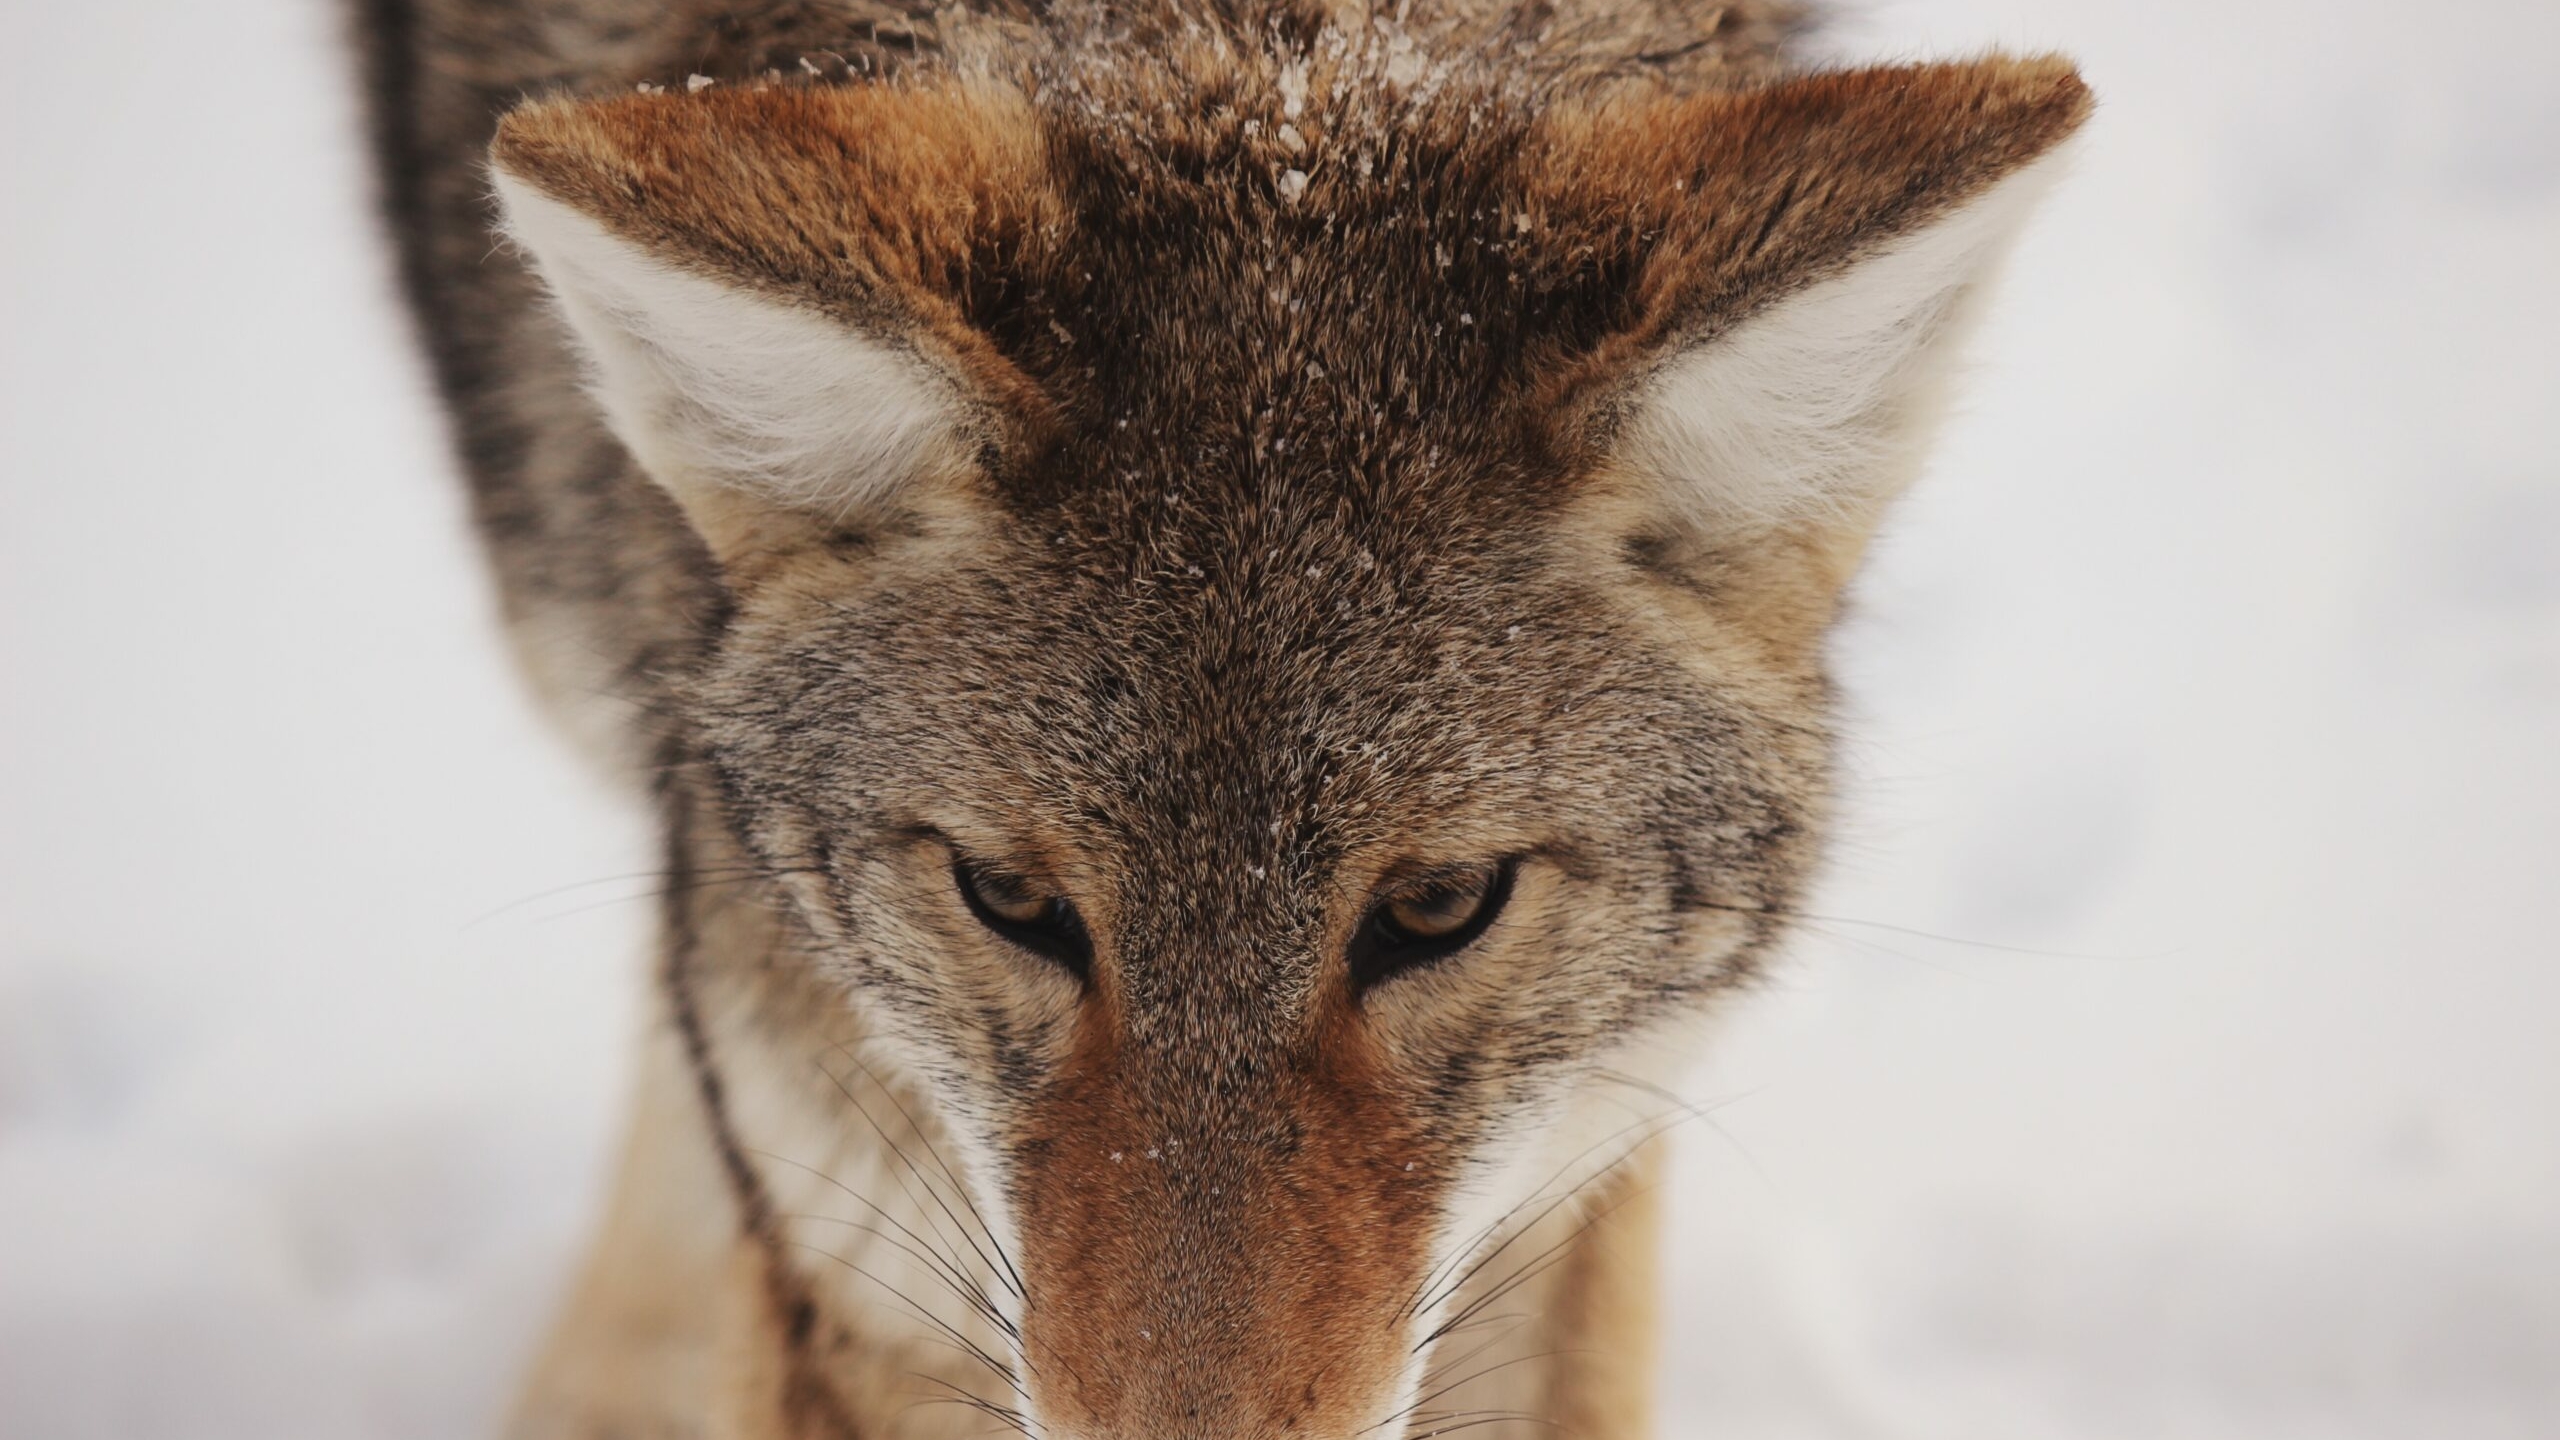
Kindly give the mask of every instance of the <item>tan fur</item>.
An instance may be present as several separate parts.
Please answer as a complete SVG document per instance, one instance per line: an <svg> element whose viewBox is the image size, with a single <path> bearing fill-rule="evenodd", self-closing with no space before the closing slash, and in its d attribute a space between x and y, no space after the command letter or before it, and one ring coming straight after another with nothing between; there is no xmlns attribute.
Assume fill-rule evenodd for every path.
<svg viewBox="0 0 2560 1440"><path fill-rule="evenodd" d="M1559 1347L1575 1353L1575 1363L1552 1368L1539 1411L1565 1434L1625 1437L1652 1435L1654 1374L1661 1303L1659 1275L1664 1171L1660 1142L1655 1142L1623 1164L1588 1202L1589 1217L1559 1264L1556 1291L1547 1308L1547 1327Z"/></svg>
<svg viewBox="0 0 2560 1440"><path fill-rule="evenodd" d="M1789 317L1975 211L2082 121L2090 101L2068 64L2039 58L1797 74L1793 4L1146 3L908 13L863 1L622 8L621 0L368 0L391 207L511 610L554 689L617 699L612 755L649 786L668 836L662 1003L615 1210L515 1422L521 1436L954 1437L1004 1425L1058 1440L1346 1440L1459 1426L1632 1440L1648 1431L1661 1131L1683 1117L1647 1063L1768 963L1819 851L1831 752L1822 642L1880 509L1914 466L1978 267L1970 250L1873 303L1875 392L1841 402L1852 480L1796 504L1714 504L1747 476L1674 473L1642 444L1677 365L1787 340ZM1504 904L1463 950L1367 972L1385 899L1428 876L1500 866ZM1081 950L1046 952L973 919L961 889L979 868L1074 902ZM862 473L766 474L812 433L764 434L840 404L905 425ZM625 449L581 396L562 323L535 305L525 261L545 267ZM490 249L478 206L485 144L523 252ZM759 375L757 336L792 336L790 374ZM722 351L690 368L667 334Z"/></svg>
<svg viewBox="0 0 2560 1440"><path fill-rule="evenodd" d="M710 1298L729 1289L734 1250L745 1245L725 1217L730 1200L681 1048L663 1022L654 1028L642 1053L634 1110L605 1223L536 1370L544 1382L523 1394L509 1432L525 1437L584 1435L604 1426L637 1436L665 1430L670 1416L705 1414L723 1368L716 1358L721 1319Z"/></svg>

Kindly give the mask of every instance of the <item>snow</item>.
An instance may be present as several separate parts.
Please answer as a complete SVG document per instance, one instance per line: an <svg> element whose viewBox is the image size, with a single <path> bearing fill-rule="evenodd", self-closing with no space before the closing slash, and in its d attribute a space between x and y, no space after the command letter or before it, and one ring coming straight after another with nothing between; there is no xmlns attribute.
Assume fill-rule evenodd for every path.
<svg viewBox="0 0 2560 1440"><path fill-rule="evenodd" d="M1950 53L1993 39L2078 52L2104 101L2082 160L2025 247L1943 461L1880 546L1842 662L1861 724L1850 834L1796 966L1726 1028L1689 1093L1719 1106L1689 1137L1676 1190L1666 1433L1674 1439L2545 1436L2560 1430L2560 958L2548 912L2560 834L2560 487L2550 419L2560 328L2560 11L2528 0L2437 7L2232 0L2204 20L2132 0L1900 0L1841 42L1852 54ZM535 723L490 634L489 602L370 235L325 6L96 3L17 16L22 49L49 58L3 91L0 434L0 1434L57 1437L396 1437L485 1433L594 1202L635 1005L650 863L633 815L595 788ZM208 96L201 75L262 77Z"/></svg>

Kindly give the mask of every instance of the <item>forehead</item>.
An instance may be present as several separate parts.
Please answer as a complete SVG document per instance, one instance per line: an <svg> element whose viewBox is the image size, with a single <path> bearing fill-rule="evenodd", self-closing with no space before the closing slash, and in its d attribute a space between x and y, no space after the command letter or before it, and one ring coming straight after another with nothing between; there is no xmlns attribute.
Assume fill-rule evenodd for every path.
<svg viewBox="0 0 2560 1440"><path fill-rule="evenodd" d="M1078 843L1230 858L1245 841L1350 848L1467 811L1531 818L1606 807L1599 770L1686 774L1724 732L1718 699L1640 602L1630 566L1590 563L1595 536L1573 532L1589 441L1555 434L1558 380L1623 319L1625 235L1522 204L1511 162L1524 130L1487 97L1366 133L1348 122L1288 142L1243 106L1205 118L1199 106L1050 116L1069 218L1044 239L974 272L959 309L1043 398L1036 442L1007 450L991 478L1001 525L958 563L843 611L830 664L864 678L821 701L869 739L847 759L922 805L977 801L989 829L1038 828Z"/></svg>
<svg viewBox="0 0 2560 1440"><path fill-rule="evenodd" d="M861 623L903 633L902 654L846 639L873 674L844 692L848 704L916 736L916 745L865 751L864 763L913 778L920 803L971 807L984 823L1170 865L1231 862L1240 851L1347 850L1409 838L1417 826L1572 824L1569 812L1600 766L1621 767L1691 744L1715 703L1596 587L1571 576L1549 549L1519 536L1456 536L1373 512L1313 515L1279 506L1251 514L1174 504L1157 506L1142 526L1082 532L1067 512L1032 517L1004 554Z"/></svg>
<svg viewBox="0 0 2560 1440"><path fill-rule="evenodd" d="M1141 457L1215 434L1265 455L1330 445L1341 463L1373 462L1398 441L1413 449L1516 446L1554 402L1559 381L1629 323L1639 232L1624 213L1568 203L1532 182L1533 112L1491 85L1410 106L1350 104L1284 122L1279 102L1136 94L1097 109L1055 100L1044 120L1062 219L1013 251L986 259L960 305L968 320L1055 405L1066 434Z"/></svg>

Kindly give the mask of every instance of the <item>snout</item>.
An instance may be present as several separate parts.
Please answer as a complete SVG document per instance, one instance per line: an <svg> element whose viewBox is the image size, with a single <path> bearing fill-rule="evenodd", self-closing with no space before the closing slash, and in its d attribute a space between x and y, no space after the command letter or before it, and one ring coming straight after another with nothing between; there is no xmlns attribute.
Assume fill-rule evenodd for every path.
<svg viewBox="0 0 2560 1440"><path fill-rule="evenodd" d="M1212 1124L1137 1102L1139 1089L1098 1075L1081 1103L1051 1106L1051 1124L1016 1174L1027 1293L1022 1336L1033 1404L1046 1432L1089 1440L1272 1440L1278 1436L1341 1439L1377 1429L1413 1382L1414 1301L1423 1286L1438 1168L1418 1163L1411 1126L1390 1097L1347 1077L1296 1073L1249 1101L1218 1107Z"/></svg>

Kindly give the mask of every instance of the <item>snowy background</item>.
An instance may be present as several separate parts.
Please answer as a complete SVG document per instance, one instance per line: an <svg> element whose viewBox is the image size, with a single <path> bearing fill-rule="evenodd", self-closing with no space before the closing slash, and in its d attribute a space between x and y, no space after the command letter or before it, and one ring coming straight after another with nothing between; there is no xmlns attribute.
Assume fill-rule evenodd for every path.
<svg viewBox="0 0 2560 1440"><path fill-rule="evenodd" d="M2560 1433L2560 468L2560 8L2538 0L2417 6L2306 0L1904 0L1846 29L1849 54L1947 53L1994 41L2075 51L2105 100L2079 168L2022 254L1966 419L1879 557L1842 659L1862 721L1857 814L1818 926L1782 987L1733 1024L1691 1093L1729 1102L1683 1156L1668 1389L1673 1440L2546 1437ZM0 93L0 1433L17 1437L417 1437L485 1434L595 1201L635 1006L648 860L635 821L541 730L505 666L436 427L389 298L327 15L312 0L12 5L13 71Z"/></svg>

